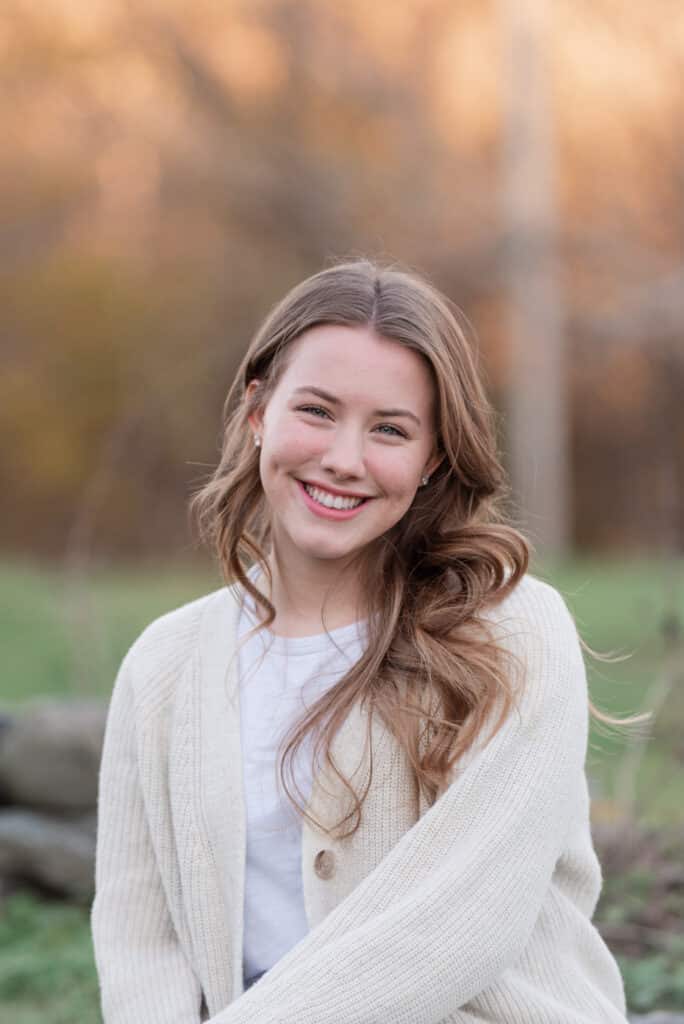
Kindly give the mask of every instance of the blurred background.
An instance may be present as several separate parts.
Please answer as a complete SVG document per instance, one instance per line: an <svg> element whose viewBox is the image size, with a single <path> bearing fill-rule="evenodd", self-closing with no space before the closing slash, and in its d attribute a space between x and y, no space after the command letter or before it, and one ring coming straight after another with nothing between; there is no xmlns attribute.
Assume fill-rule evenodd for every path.
<svg viewBox="0 0 684 1024"><path fill-rule="evenodd" d="M88 920L97 758L106 703L121 656L142 627L158 614L221 585L220 573L188 527L187 500L218 459L222 404L240 358L260 320L293 284L339 258L362 255L397 261L426 275L462 308L474 326L513 489L512 513L536 546L534 572L561 589L589 646L620 661L587 657L592 699L614 715L652 711L648 728L593 728L588 759L594 833L605 875L596 922L620 962L632 1011L684 1010L684 644L684 8L679 0L637 4L624 0L345 0L196 0L190 5L173 0L5 0L0 11L0 147L1 511L0 850L0 1007L18 1024L87 1024L100 1020ZM32 768L64 765L59 798ZM81 882L63 858L80 857Z"/></svg>

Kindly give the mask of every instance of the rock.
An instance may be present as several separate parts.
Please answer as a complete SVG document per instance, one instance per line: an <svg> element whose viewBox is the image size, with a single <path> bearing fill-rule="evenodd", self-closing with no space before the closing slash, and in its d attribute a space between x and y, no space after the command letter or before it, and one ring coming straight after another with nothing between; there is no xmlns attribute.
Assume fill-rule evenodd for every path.
<svg viewBox="0 0 684 1024"><path fill-rule="evenodd" d="M95 837L95 817L93 813L70 820L65 820L23 809L0 809L0 875L7 885L9 880L33 883L55 894L80 901L91 899L94 892Z"/></svg>
<svg viewBox="0 0 684 1024"><path fill-rule="evenodd" d="M665 1011L657 1011L644 1015L633 1015L628 1018L631 1024L684 1024L684 1014Z"/></svg>
<svg viewBox="0 0 684 1024"><path fill-rule="evenodd" d="M91 809L96 805L98 773L107 714L107 703L99 700L60 701L35 702L16 714L3 713L0 717L0 794L3 802L31 807L39 810L75 812Z"/></svg>

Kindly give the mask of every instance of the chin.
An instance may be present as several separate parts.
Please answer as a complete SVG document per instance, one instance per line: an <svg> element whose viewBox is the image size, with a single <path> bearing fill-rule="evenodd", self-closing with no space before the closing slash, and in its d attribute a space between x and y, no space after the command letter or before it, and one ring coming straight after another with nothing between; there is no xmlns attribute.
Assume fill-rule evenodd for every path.
<svg viewBox="0 0 684 1024"><path fill-rule="evenodd" d="M362 544L336 543L327 539L318 543L309 536L299 539L292 537L292 541L297 549L304 555L310 558L328 561L333 561L348 557L356 553L367 544L365 540Z"/></svg>
<svg viewBox="0 0 684 1024"><path fill-rule="evenodd" d="M336 561L351 556L357 552L358 548L346 548L318 547L304 546L300 548L301 553L310 558L322 561Z"/></svg>

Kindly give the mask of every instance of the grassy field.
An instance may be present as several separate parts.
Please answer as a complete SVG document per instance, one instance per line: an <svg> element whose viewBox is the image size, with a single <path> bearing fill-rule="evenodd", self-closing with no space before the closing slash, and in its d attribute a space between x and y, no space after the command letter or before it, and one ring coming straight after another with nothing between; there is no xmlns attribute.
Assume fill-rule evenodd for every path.
<svg viewBox="0 0 684 1024"><path fill-rule="evenodd" d="M30 567L6 565L0 577L0 643L3 654L0 681L0 707L13 707L37 696L109 696L118 665L128 646L146 624L164 612L222 585L218 573L193 569L104 569L76 578ZM590 692L595 704L619 716L651 707L662 679L668 591L665 567L649 562L615 563L578 561L537 570L536 574L557 586L574 613L581 635L594 651L628 654L626 661L608 664L586 655ZM681 678L656 721L639 768L636 797L638 819L655 825L684 819L684 803L680 789L674 784L684 753L684 689ZM609 730L593 724L587 763L597 812L610 814L620 767L631 734L625 730ZM675 595L677 613L684 621L684 562L679 570L679 588Z"/></svg>
<svg viewBox="0 0 684 1024"><path fill-rule="evenodd" d="M633 788L633 812L639 827L683 832L684 676L681 661L665 696L663 685L667 643L677 644L676 619L684 623L684 563L676 567L648 562L613 563L578 559L570 563L535 568L535 574L555 585L565 597L584 640L596 651L629 654L629 659L609 664L587 656L591 697L603 709L619 715L640 711L664 700L640 759L626 770L638 747L628 732L593 725L587 762L595 823L618 820L623 796ZM17 564L6 564L0 577L0 643L3 651L0 685L0 708L14 709L38 697L108 697L121 657L142 628L157 616L222 585L217 573L188 568L136 568L92 570L86 578ZM69 907L20 891L6 901L0 913L0 1019L11 1019L16 1024L96 1024L100 1018L86 907ZM684 978L677 975L679 955L668 939L650 955L620 958L632 1006L641 1010L657 1005L684 1006ZM649 879L655 886L657 879L639 869L627 892L624 878L607 878L605 904L598 908L607 924L619 925L632 914L653 900Z"/></svg>

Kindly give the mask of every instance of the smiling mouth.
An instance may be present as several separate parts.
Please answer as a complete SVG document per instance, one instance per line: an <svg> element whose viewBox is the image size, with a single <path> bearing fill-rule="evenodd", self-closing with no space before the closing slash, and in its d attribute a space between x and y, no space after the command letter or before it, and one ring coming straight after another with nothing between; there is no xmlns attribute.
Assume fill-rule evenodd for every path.
<svg viewBox="0 0 684 1024"><path fill-rule="evenodd" d="M336 495L322 489L301 481L303 487L312 499L324 507L335 510L348 510L356 508L368 500L368 498L355 498Z"/></svg>

